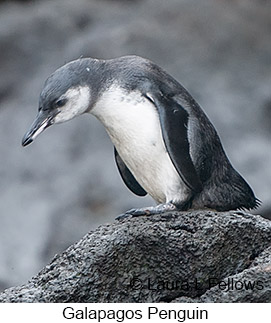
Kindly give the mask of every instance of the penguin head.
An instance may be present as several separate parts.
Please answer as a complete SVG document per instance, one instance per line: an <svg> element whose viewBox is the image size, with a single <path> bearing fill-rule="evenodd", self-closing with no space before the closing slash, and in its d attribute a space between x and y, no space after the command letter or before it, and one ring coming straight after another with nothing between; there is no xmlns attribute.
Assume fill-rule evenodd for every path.
<svg viewBox="0 0 271 323"><path fill-rule="evenodd" d="M38 114L31 126L29 130L24 136L22 141L22 145L25 146L29 144L42 132L51 125L65 122L75 117L88 111L93 106L97 92L97 80L98 60L90 59L85 58L70 62L56 70L46 81L40 95Z"/></svg>

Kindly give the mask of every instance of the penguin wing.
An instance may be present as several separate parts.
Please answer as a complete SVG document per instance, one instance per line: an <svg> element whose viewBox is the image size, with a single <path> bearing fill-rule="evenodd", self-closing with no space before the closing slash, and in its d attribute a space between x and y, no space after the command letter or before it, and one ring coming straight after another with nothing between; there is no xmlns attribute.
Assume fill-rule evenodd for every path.
<svg viewBox="0 0 271 323"><path fill-rule="evenodd" d="M188 119L189 115L179 102L176 101L174 97L167 97L160 93L151 93L151 96L146 95L147 98L154 104L158 111L163 139L168 153L175 168L183 181L189 188L195 192L200 192L202 189L202 184L196 170L191 158L189 148L188 133Z"/></svg>
<svg viewBox="0 0 271 323"><path fill-rule="evenodd" d="M115 147L114 148L114 153L117 166L121 176L124 182L129 189L135 194L139 196L145 196L147 193L141 186L137 181L132 174L119 155Z"/></svg>

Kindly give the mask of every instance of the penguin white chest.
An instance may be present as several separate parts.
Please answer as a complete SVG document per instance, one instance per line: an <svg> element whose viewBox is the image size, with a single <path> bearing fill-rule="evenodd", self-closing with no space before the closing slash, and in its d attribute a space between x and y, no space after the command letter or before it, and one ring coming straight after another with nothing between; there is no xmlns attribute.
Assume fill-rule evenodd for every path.
<svg viewBox="0 0 271 323"><path fill-rule="evenodd" d="M162 135L158 113L152 103L142 96L140 92L132 92L128 94L119 88L114 87L105 92L90 113L95 115L104 125L109 135L121 158L132 173L138 182L157 202L162 203L172 201L179 202L182 198L183 184L177 172L170 159L165 147Z"/></svg>

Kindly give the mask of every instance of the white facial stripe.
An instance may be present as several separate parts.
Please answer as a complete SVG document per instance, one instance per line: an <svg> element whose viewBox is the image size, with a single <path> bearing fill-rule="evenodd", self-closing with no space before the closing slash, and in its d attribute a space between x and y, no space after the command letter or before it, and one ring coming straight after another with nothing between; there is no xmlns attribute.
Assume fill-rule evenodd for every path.
<svg viewBox="0 0 271 323"><path fill-rule="evenodd" d="M60 99L67 99L67 102L63 107L59 108L59 112L60 111L54 119L55 123L61 123L69 120L85 112L87 109L89 105L90 99L90 91L88 86L79 86L74 88L70 88L66 93L59 98Z"/></svg>

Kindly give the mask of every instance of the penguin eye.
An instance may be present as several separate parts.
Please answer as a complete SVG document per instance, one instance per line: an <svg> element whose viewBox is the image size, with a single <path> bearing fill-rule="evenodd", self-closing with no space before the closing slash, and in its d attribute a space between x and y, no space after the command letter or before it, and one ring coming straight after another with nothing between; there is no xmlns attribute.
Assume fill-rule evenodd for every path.
<svg viewBox="0 0 271 323"><path fill-rule="evenodd" d="M58 108L61 107L62 107L66 104L67 100L68 99L60 99L58 100L57 100L55 104L57 108L58 106Z"/></svg>

